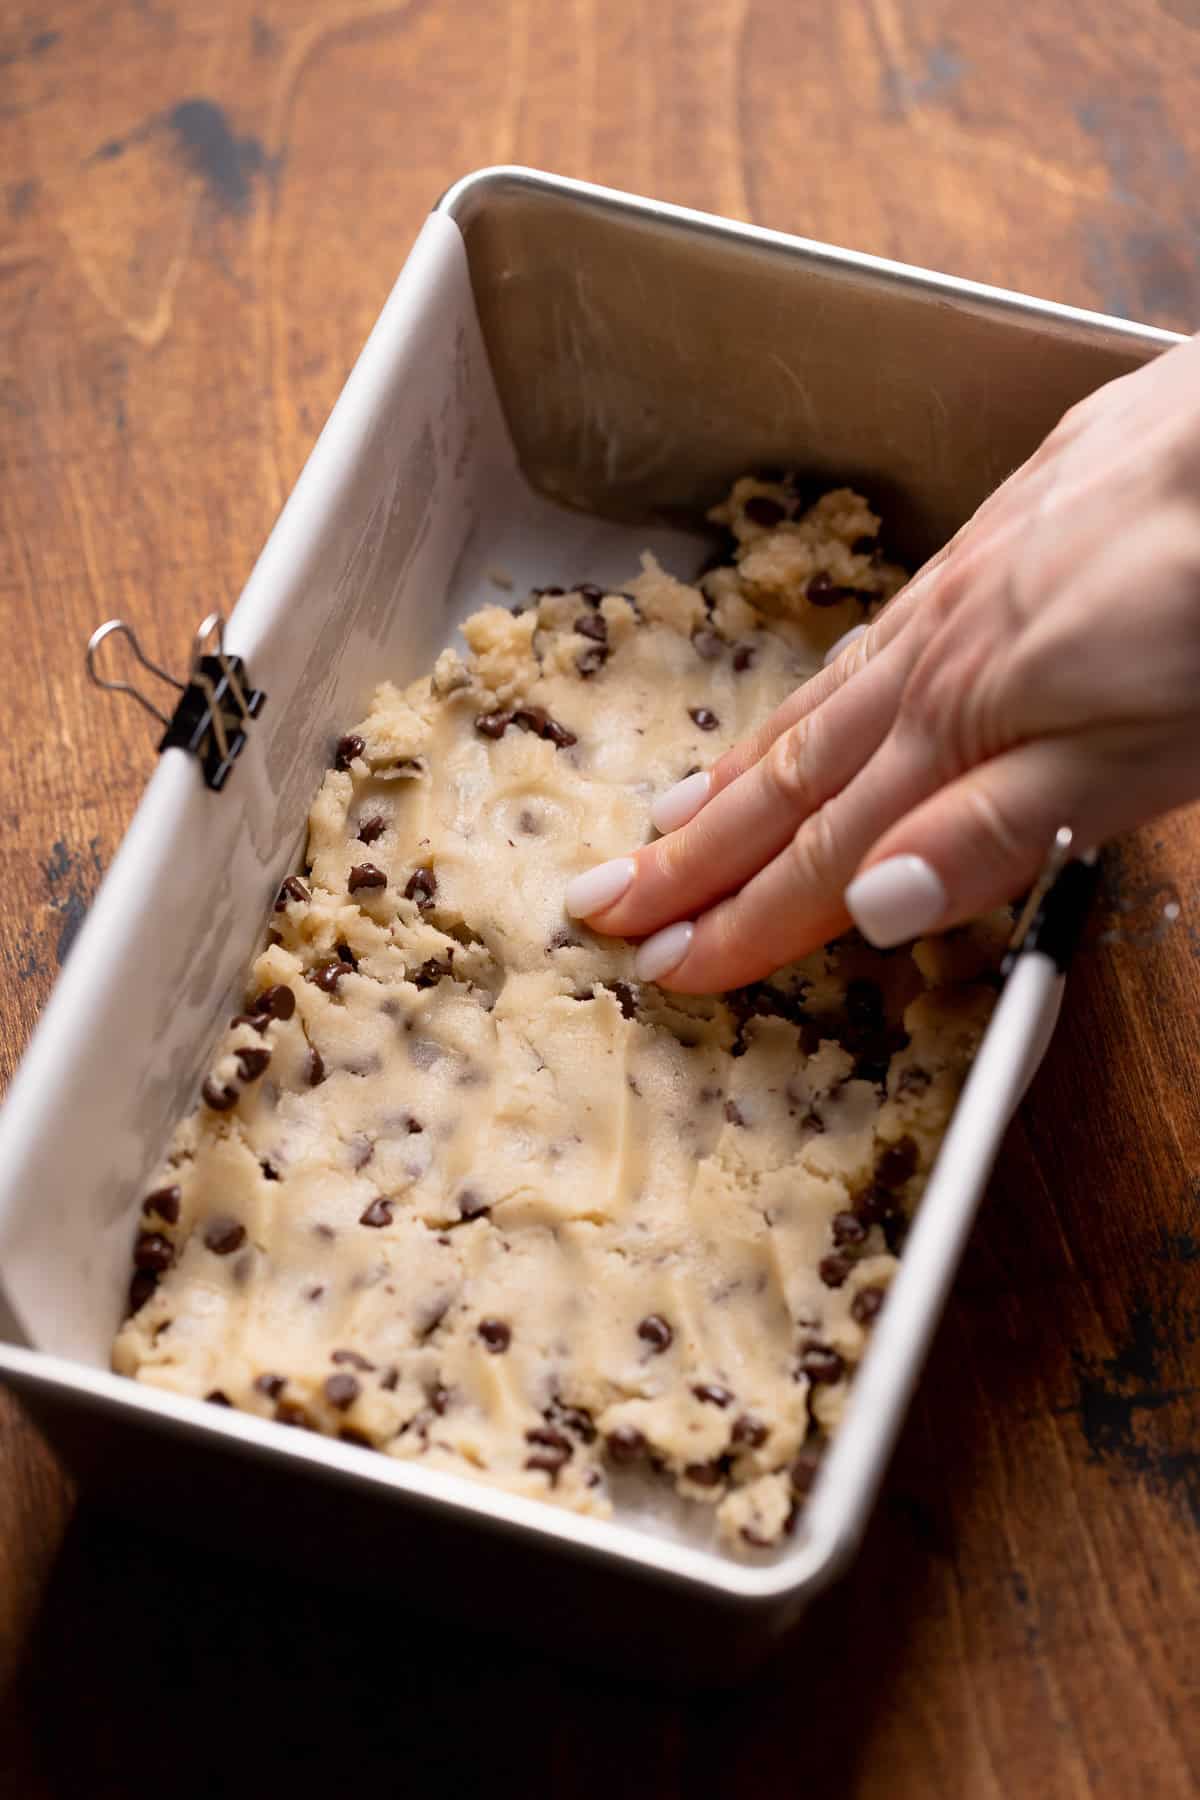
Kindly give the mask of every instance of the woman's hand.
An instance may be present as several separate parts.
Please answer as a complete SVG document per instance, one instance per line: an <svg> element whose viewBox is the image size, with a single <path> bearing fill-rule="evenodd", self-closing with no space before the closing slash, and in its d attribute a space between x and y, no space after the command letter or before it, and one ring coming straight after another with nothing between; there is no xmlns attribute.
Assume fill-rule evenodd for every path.
<svg viewBox="0 0 1200 1800"><path fill-rule="evenodd" d="M1058 826L1070 825L1077 843L1094 844L1200 795L1200 340L1199 336L1084 399L861 635L711 770L661 795L651 816L667 836L570 884L566 907L599 932L639 938L638 975L684 992L721 991L762 976L856 925L879 947L953 926L1016 896L1035 879Z"/></svg>

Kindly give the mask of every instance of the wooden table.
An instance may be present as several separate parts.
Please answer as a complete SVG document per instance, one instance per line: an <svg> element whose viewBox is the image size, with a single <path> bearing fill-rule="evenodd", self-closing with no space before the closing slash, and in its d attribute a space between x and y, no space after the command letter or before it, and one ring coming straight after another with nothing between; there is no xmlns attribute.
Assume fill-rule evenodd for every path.
<svg viewBox="0 0 1200 1800"><path fill-rule="evenodd" d="M53 9L12 8L0 35L0 550L4 1012L0 1060L9 1074L154 761L141 717L85 687L81 650L90 626L116 612L138 623L152 652L176 665L197 618L235 595L433 199L461 171L513 159L1186 330L1200 319L1200 0L1115 0L1084 13L1064 0L1024 9L1004 0L593 0L225 0L63 0ZM224 1791L349 1791L697 1796L1182 1796L1200 1786L1200 936L1197 818L1183 816L1123 845L1054 1050L1012 1133L862 1557L779 1664L748 1692L696 1702L638 1690L451 1635L300 1579L257 1578L244 1562L184 1554L152 1518L136 1533L76 1499L11 1401L0 1409L0 1792L24 1800Z"/></svg>

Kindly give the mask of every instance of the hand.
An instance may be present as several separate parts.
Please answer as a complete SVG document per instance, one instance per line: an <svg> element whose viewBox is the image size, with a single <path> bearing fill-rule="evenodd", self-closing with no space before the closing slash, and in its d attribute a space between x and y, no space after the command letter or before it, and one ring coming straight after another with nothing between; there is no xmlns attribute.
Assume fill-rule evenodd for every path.
<svg viewBox="0 0 1200 1800"><path fill-rule="evenodd" d="M1049 437L853 642L712 769L661 796L651 817L667 836L570 884L567 907L599 932L639 938L638 975L680 992L716 992L757 979L856 925L879 947L950 927L1017 896L1035 880L1058 826L1071 825L1077 843L1092 845L1200 796L1200 341L1198 336L1072 407Z"/></svg>

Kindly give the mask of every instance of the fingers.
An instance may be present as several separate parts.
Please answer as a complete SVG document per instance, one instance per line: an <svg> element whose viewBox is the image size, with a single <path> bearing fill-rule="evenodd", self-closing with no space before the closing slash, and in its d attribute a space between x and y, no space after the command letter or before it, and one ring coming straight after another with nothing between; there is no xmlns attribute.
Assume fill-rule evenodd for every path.
<svg viewBox="0 0 1200 1800"><path fill-rule="evenodd" d="M843 685L825 704L781 733L759 759L709 800L689 823L633 855L591 870L569 885L565 898L568 911L606 933L638 938L674 920L692 918L750 879L783 850L806 820L851 781L888 733L917 648L902 635L855 680ZM861 855L872 839L866 838L856 854Z"/></svg>

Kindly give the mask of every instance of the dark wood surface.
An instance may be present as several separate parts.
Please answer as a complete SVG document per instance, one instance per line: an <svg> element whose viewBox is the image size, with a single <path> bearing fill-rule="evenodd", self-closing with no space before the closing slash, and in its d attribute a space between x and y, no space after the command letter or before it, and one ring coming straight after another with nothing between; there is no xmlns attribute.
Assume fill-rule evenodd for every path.
<svg viewBox="0 0 1200 1800"><path fill-rule="evenodd" d="M173 665L202 613L232 601L432 201L459 172L513 159L1187 330L1200 323L1200 0L1041 1L853 0L323 0L128 0L118 5L29 2L0 24L0 763L0 946L5 976L0 1072L9 1075L153 762L149 730L86 688L80 650L92 624L119 612ZM0 1396L0 1794L35 1800L164 1792L335 1791L691 1796L1178 1796L1200 1785L1200 834L1184 814L1122 845L1053 1050L1008 1143L862 1556L774 1668L743 1693L696 1702L602 1679L436 1629L309 1579L259 1576L243 1562L182 1550L153 1518L134 1531L78 1500L12 1402Z"/></svg>

